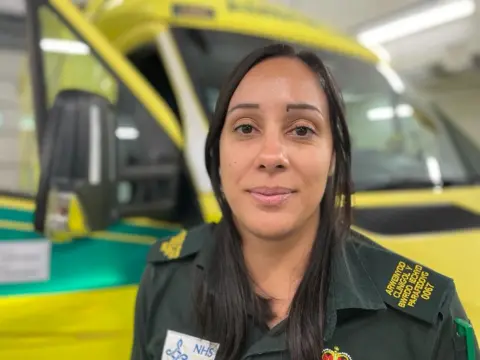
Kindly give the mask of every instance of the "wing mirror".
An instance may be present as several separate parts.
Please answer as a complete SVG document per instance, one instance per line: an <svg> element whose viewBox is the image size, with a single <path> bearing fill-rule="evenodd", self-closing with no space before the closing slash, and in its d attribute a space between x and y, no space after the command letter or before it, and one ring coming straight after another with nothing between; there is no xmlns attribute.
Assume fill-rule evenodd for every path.
<svg viewBox="0 0 480 360"><path fill-rule="evenodd" d="M57 95L50 111L42 142L40 188L37 194L34 224L36 230L57 241L83 236L93 231L106 228L115 218L115 214L111 211L116 201L115 123L114 111L111 104L107 99L95 94L77 90L64 90Z"/></svg>
<svg viewBox="0 0 480 360"><path fill-rule="evenodd" d="M147 161L125 162L121 156L125 146L145 149L151 153L153 149L166 146L166 140L160 138L149 128L142 129L141 111L134 114L139 125L139 138L137 142L126 142L117 138L117 127L118 113L122 113L122 103L113 107L109 100L99 95L79 90L62 90L56 97L50 112L42 140L41 174L37 196L34 223L35 230L55 241L63 241L85 236L95 231L104 230L120 218L131 217L146 217L168 221L175 221L179 218L181 197L183 162L181 150L158 151L158 155L149 157Z"/></svg>

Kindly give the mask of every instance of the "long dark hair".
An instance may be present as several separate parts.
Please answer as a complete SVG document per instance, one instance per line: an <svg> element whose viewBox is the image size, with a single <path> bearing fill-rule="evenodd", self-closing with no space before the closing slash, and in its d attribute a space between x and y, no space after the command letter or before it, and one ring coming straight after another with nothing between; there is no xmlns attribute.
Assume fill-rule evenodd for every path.
<svg viewBox="0 0 480 360"><path fill-rule="evenodd" d="M221 222L216 226L215 235L216 242L211 264L197 277L195 296L197 321L205 339L220 343L217 360L235 360L239 358L245 344L249 316L258 324L264 324L272 314L267 300L256 295L243 258L241 240L233 221L232 211L222 194L219 173L219 142L230 100L235 90L248 71L257 64L267 59L275 57L287 57L300 59L318 75L319 84L326 94L328 101L334 151L336 158L334 174L329 178L324 196L320 205L321 218L318 239L313 246L306 271L292 302L286 323L287 343L292 359L301 360L320 360L323 346L326 304L329 288L331 255L335 247L344 237L350 226L351 202L350 143L343 102L340 92L330 72L319 58L313 53L306 51L296 52L293 47L283 44L274 44L254 51L244 58L234 70L220 92L210 129L206 140L205 161L215 194L223 214Z"/></svg>

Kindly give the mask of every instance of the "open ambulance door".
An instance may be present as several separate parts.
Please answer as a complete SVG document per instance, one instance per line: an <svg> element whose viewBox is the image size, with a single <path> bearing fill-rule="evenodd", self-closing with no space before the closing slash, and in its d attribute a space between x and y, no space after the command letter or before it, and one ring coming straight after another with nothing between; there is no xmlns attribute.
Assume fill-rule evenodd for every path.
<svg viewBox="0 0 480 360"><path fill-rule="evenodd" d="M29 62L36 134L40 156L40 173L34 205L14 198L0 199L0 240L10 247L16 246L12 262L21 261L25 268L11 267L25 278L0 285L0 328L4 330L0 336L0 359L71 359L114 360L128 358L131 345L136 288L145 267L145 258L150 246L156 239L176 233L183 224L179 198L183 198L185 168L183 158L183 138L177 118L160 96L116 49L88 22L69 0L30 0L26 2ZM30 224L34 210L34 230Z"/></svg>
<svg viewBox="0 0 480 360"><path fill-rule="evenodd" d="M184 166L182 155L183 138L178 119L165 102L125 58L82 15L78 9L67 0L37 0L27 2L29 48L36 121L41 159L41 169L34 221L35 230L59 241L88 236L97 231L102 231L122 218L143 217L176 223L180 216L178 206Z"/></svg>

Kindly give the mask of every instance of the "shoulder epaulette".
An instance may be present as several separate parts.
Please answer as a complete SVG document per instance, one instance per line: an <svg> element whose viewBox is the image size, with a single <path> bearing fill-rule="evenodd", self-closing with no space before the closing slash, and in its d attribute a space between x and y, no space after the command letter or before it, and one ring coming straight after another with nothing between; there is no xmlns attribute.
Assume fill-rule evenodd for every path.
<svg viewBox="0 0 480 360"><path fill-rule="evenodd" d="M360 234L355 232L352 236L358 245L358 252L363 261L365 268L376 285L385 303L390 307L431 324L435 323L447 297L454 288L453 280L431 269L387 249Z"/></svg>
<svg viewBox="0 0 480 360"><path fill-rule="evenodd" d="M188 256L198 253L202 247L206 237L211 235L208 223L187 231L188 230L182 230L172 236L160 239L151 247L147 256L147 262L152 263L157 263L166 262L187 257Z"/></svg>

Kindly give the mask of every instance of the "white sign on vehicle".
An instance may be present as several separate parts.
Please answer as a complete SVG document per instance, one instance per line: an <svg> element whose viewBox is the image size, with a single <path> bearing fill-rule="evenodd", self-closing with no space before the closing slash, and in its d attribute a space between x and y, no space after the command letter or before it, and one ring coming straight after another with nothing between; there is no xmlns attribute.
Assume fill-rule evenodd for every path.
<svg viewBox="0 0 480 360"><path fill-rule="evenodd" d="M23 283L40 282L49 280L50 276L51 260L51 243L47 240L41 239L39 240L0 241L0 285L5 284L12 284Z"/></svg>

